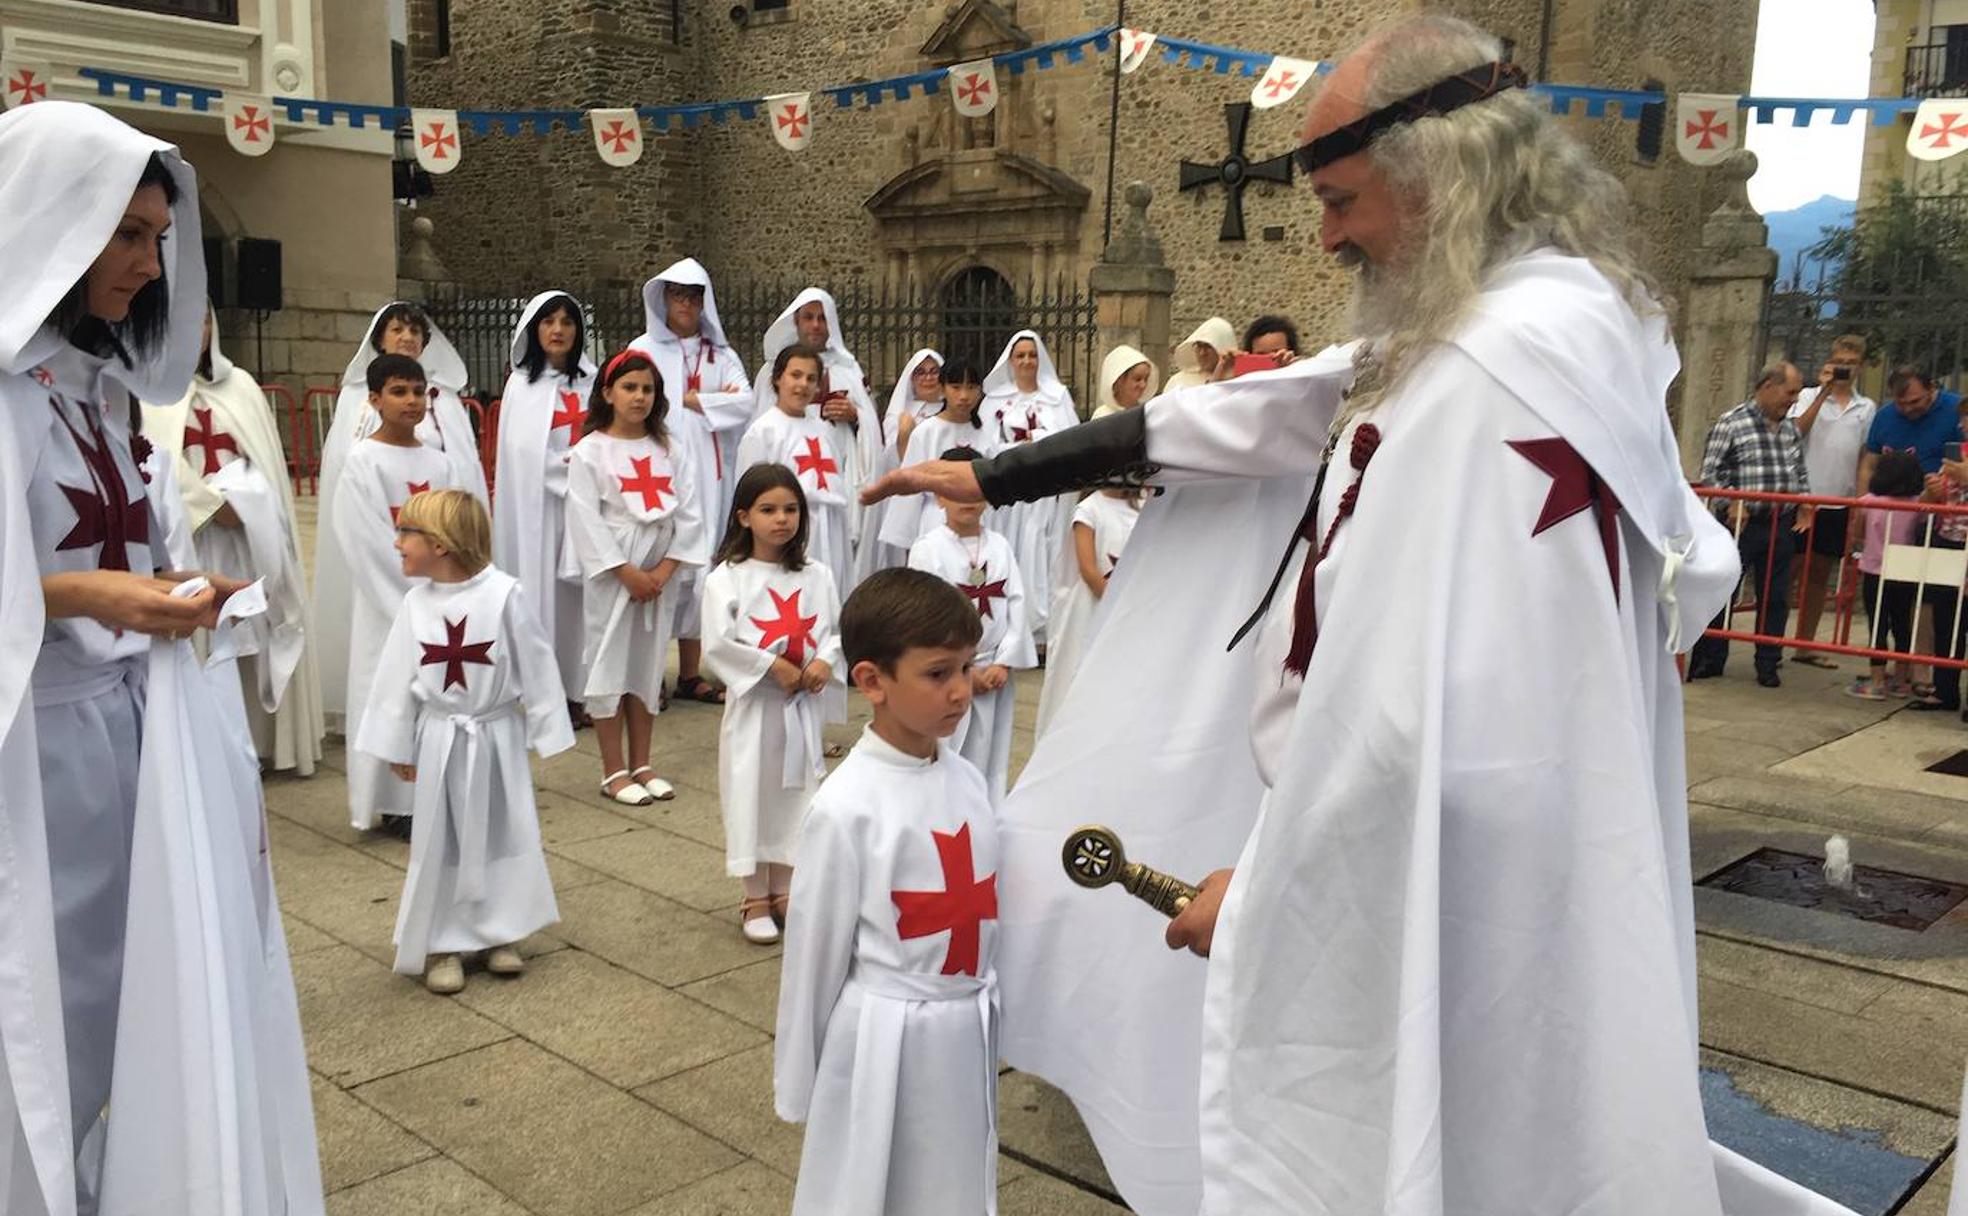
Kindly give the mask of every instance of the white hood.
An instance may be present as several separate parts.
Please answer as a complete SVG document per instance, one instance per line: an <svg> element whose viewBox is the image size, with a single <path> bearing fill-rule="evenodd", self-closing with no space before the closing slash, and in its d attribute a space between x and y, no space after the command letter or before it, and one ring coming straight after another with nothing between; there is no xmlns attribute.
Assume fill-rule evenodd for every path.
<svg viewBox="0 0 1968 1216"><path fill-rule="evenodd" d="M64 340L43 324L111 240L151 155L160 156L172 175L178 194L161 257L169 289L169 329L158 350L127 368L113 363L107 375L143 400L175 401L186 392L198 360L206 288L196 175L173 145L144 134L90 104L46 100L0 117L0 222L7 236L0 243L0 282L7 283L6 303L0 306L0 372L21 372L48 358Z"/></svg>
<svg viewBox="0 0 1968 1216"><path fill-rule="evenodd" d="M1212 317L1201 324L1174 349L1173 361L1178 371L1194 372L1200 370L1200 362L1195 350L1196 343L1207 343L1220 355L1226 355L1236 347L1238 341L1237 332L1228 320L1220 317Z"/></svg>
<svg viewBox="0 0 1968 1216"><path fill-rule="evenodd" d="M379 308L373 316L356 351L345 369L341 382L342 387L366 386L368 366L379 354L372 343L378 321L389 308L402 304L415 308L423 315L430 328L429 338L418 360L430 385L461 394L470 381L469 373L459 353L423 307L412 302L398 300Z"/></svg>
<svg viewBox="0 0 1968 1216"><path fill-rule="evenodd" d="M563 297L573 302L578 311L582 304L568 292L550 289L535 296L527 302L515 327L509 350L509 362L514 369L518 368L528 349L528 334L548 302ZM587 351L583 349L580 353L577 377L595 375L596 368ZM436 336L433 328L433 346Z"/></svg>
<svg viewBox="0 0 1968 1216"><path fill-rule="evenodd" d="M645 283L643 290L647 332L655 341L679 341L678 337L669 330L666 318L667 311L663 288L666 283L704 288L704 304L700 332L716 345L730 347L718 315L713 284L707 270L694 258L685 258L673 264ZM833 315L830 300L829 305L830 325Z"/></svg>
<svg viewBox="0 0 1968 1216"><path fill-rule="evenodd" d="M893 389L885 418L892 419L899 417L905 411L913 411L915 400L912 378L915 369L926 360L935 360L940 366L943 360L939 352L932 348L923 348L913 353L903 365L897 381Z"/></svg>
<svg viewBox="0 0 1968 1216"><path fill-rule="evenodd" d="M1098 411L1112 412L1119 409L1113 388L1114 384L1137 365L1147 364L1150 374L1146 390L1137 405L1144 404L1155 396L1159 381L1159 373L1152 360L1133 346L1121 345L1110 352L1103 361L1096 391L1096 407Z"/></svg>
<svg viewBox="0 0 1968 1216"><path fill-rule="evenodd" d="M983 380L983 387L986 398L1016 392L1010 360L1013 349L1019 341L1030 338L1034 343L1038 354L1038 395L1049 404L1056 405L1068 399L1070 394L1057 373L1054 362L1043 340L1034 330L1026 329L1018 332L1006 343L997 362Z"/></svg>
<svg viewBox="0 0 1968 1216"><path fill-rule="evenodd" d="M794 316L806 304L818 301L823 305L830 335L825 349L834 357L834 363L844 362L851 366L854 383L859 384L866 377L858 362L845 346L842 336L836 301L830 293L817 287L809 287L800 293L766 331L763 342L763 370L769 375L771 366L781 351L799 341Z"/></svg>

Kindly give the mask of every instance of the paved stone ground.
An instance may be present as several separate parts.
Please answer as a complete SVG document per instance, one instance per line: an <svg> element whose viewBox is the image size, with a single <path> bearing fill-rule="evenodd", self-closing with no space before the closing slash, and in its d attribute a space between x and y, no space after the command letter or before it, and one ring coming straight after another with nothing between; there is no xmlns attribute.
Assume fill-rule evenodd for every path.
<svg viewBox="0 0 1968 1216"><path fill-rule="evenodd" d="M606 805L594 791L601 772L591 732L573 752L536 766L543 830L564 921L524 945L532 965L517 981L474 973L460 997L438 998L389 970L391 930L408 846L349 829L338 747L315 778L268 780L274 854L312 1067L324 1173L334 1216L703 1216L788 1210L801 1132L772 1115L769 1076L779 951L746 944L736 929L737 884L723 876L715 771L718 709L687 704L658 720L656 767L679 788L675 801L644 810ZM1697 889L1705 1081L1713 1134L1869 1213L1944 1216L1968 1030L1968 903L1919 934L1709 889ZM1758 689L1740 652L1731 676L1689 687L1688 737L1694 870L1701 877L1764 845L1816 853L1833 830L1849 835L1858 863L1968 883L1968 780L1919 771L1968 744L1968 726L1841 696L1841 675L1786 665L1784 689ZM1068 1103L1036 1079L1007 1073L1001 1092L1001 1210L1007 1216L1089 1216L1122 1210ZM1039 682L1020 682L1022 762Z"/></svg>

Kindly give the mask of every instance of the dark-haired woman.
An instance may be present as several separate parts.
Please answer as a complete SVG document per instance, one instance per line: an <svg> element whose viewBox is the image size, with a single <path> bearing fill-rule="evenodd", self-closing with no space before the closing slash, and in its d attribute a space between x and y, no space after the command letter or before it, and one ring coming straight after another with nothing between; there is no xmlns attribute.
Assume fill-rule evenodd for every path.
<svg viewBox="0 0 1968 1216"><path fill-rule="evenodd" d="M568 471L573 446L582 436L596 367L586 354L586 336L580 303L565 292L548 291L529 300L513 333L510 356L513 366L502 393L498 426L497 496L493 514L493 564L515 577L555 651L563 686L576 698L583 686L582 580L562 575ZM570 716L581 726L588 720L578 701L570 700Z"/></svg>
<svg viewBox="0 0 1968 1216"><path fill-rule="evenodd" d="M256 771L223 722L215 691L185 637L216 622L226 579L205 587L167 569L162 523L148 495L133 414L138 396L174 401L187 390L198 357L205 299L195 176L174 149L87 105L44 101L0 118L0 406L0 1002L0 1141L13 1162L0 1204L12 1213L212 1210L320 1213L322 1198L293 989L267 862Z"/></svg>

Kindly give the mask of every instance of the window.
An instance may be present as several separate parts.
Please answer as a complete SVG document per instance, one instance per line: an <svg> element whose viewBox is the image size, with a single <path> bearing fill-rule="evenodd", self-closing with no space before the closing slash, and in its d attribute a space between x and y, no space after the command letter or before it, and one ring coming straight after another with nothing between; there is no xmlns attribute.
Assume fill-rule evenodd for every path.
<svg viewBox="0 0 1968 1216"><path fill-rule="evenodd" d="M790 4L790 0L752 0L752 7L754 12L767 12L788 9Z"/></svg>
<svg viewBox="0 0 1968 1216"><path fill-rule="evenodd" d="M451 53L451 9L450 0L433 0L433 23L434 55L439 58L447 56Z"/></svg>
<svg viewBox="0 0 1968 1216"><path fill-rule="evenodd" d="M112 7L126 8L231 24L237 24L238 0L87 0L89 2Z"/></svg>

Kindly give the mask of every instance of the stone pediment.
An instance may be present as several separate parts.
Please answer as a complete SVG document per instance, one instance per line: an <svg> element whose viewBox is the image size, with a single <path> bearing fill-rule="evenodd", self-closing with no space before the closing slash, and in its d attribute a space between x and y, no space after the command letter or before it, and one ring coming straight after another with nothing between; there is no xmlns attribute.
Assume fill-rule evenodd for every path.
<svg viewBox="0 0 1968 1216"><path fill-rule="evenodd" d="M935 65L946 66L1026 48L1033 44L1033 39L1003 6L990 0L962 0L946 9L946 17L922 47L920 54Z"/></svg>
<svg viewBox="0 0 1968 1216"><path fill-rule="evenodd" d="M1004 149L981 149L924 160L892 178L864 202L866 209L880 219L897 219L968 210L1084 209L1092 195L1090 189L1059 169Z"/></svg>

